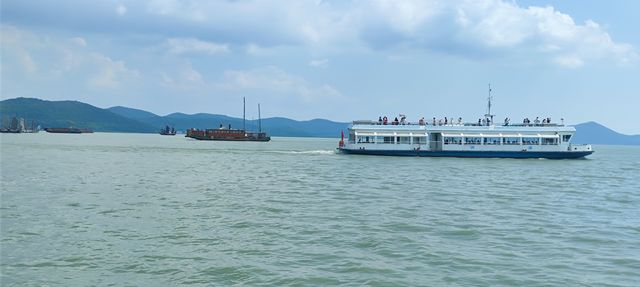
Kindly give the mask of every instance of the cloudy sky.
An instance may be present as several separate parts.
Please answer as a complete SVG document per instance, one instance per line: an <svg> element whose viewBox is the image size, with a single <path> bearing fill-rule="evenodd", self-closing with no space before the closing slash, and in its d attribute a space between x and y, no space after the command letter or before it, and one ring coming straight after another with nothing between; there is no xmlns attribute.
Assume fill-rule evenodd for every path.
<svg viewBox="0 0 640 287"><path fill-rule="evenodd" d="M341 121L376 118L380 115L406 114L412 121L422 117L461 117L472 121L485 113L488 83L493 87L494 112L500 119L509 116L514 123L525 117L547 117L573 124L594 120L623 133L640 134L640 19L640 1L552 0L527 1L476 0L472 1L402 0L306 1L302 0L226 1L107 1L95 0L45 1L1 0L1 98L34 97L53 100L78 100L102 107L120 105L147 110L162 115L174 112L242 115L242 97L247 97L248 118L257 117L256 104L261 103L263 117L282 116L301 120L319 118Z"/></svg>

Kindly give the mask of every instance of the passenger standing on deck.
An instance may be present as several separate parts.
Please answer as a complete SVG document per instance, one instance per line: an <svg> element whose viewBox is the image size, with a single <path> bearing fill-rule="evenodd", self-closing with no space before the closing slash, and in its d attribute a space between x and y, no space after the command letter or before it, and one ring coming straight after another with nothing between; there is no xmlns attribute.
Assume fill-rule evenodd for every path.
<svg viewBox="0 0 640 287"><path fill-rule="evenodd" d="M433 126L436 126L436 119L437 118L433 117Z"/></svg>
<svg viewBox="0 0 640 287"><path fill-rule="evenodd" d="M388 120L387 116L384 116L383 121L383 125L387 125L388 124Z"/></svg>
<svg viewBox="0 0 640 287"><path fill-rule="evenodd" d="M382 117L379 117L378 121L378 125L382 125L383 121Z"/></svg>
<svg viewBox="0 0 640 287"><path fill-rule="evenodd" d="M419 121L419 125L425 125L425 121L423 116Z"/></svg>
<svg viewBox="0 0 640 287"><path fill-rule="evenodd" d="M481 120L479 117L478 122L478 126L482 125L481 124Z"/></svg>
<svg viewBox="0 0 640 287"><path fill-rule="evenodd" d="M447 117L444 117L444 125L447 125L448 123Z"/></svg>
<svg viewBox="0 0 640 287"><path fill-rule="evenodd" d="M393 124L396 125L398 125L399 122L397 117L395 117Z"/></svg>

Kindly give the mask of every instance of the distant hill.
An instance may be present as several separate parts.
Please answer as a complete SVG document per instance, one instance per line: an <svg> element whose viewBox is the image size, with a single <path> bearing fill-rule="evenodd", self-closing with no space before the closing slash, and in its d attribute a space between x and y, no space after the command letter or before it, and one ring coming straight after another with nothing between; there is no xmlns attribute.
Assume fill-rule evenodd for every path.
<svg viewBox="0 0 640 287"><path fill-rule="evenodd" d="M25 118L29 122L34 121L43 128L52 127L67 127L90 128L95 131L110 132L154 132L159 129L145 123L113 113L107 110L103 109L84 103L76 101L51 101L29 98L17 98L0 101L0 116L16 116Z"/></svg>
<svg viewBox="0 0 640 287"><path fill-rule="evenodd" d="M185 130L191 128L205 129L208 128L216 128L221 126L228 127L230 124L232 128L242 128L243 122L241 118L236 118L223 115L202 113L193 114L173 113L166 116L159 116L145 111L122 107L113 107L108 109L116 114L138 120L142 122L159 128L168 125L173 127L178 130ZM262 130L266 131L272 136L326 137L338 137L341 130L348 128L348 123L342 123L321 119L317 119L306 121L298 121L286 118L278 117L262 119ZM247 130L258 130L259 126L257 118L252 120L247 120L245 124Z"/></svg>
<svg viewBox="0 0 640 287"><path fill-rule="evenodd" d="M103 109L76 101L49 101L27 98L18 98L0 101L0 116L17 116L25 118L28 122L34 120L43 127L69 127L90 128L96 131L107 132L124 132L155 133L166 125L172 126L177 130L214 128L230 125L234 128L242 128L243 122L241 118L236 118L223 115L202 113L194 114L174 113L162 116L142 110L119 106ZM323 119L317 119L305 121L298 121L281 117L262 119L262 130L267 132L272 136L323 137L340 137L340 131L348 128L348 123L335 122ZM587 122L575 126L577 132L571 142L577 143L625 145L640 145L640 135L625 135L616 132L595 122ZM258 120L246 120L246 130L258 130Z"/></svg>
<svg viewBox="0 0 640 287"><path fill-rule="evenodd" d="M586 122L575 126L577 131L572 140L572 142L577 143L600 144L627 145L640 145L640 135L626 135L618 133L606 127L595 122Z"/></svg>
<svg viewBox="0 0 640 287"><path fill-rule="evenodd" d="M161 117L153 113L142 110L136 109L120 106L116 106L106 109L114 113L122 116L127 118L139 120L142 119L156 118L160 118Z"/></svg>
<svg viewBox="0 0 640 287"><path fill-rule="evenodd" d="M194 114L175 113L164 116L160 116L143 110L119 106L103 109L84 103L76 101L51 101L29 98L18 98L0 101L0 116L16 116L25 118L29 122L34 121L43 128L50 127L68 127L89 128L99 132L125 132L154 133L159 131L163 126L169 125L178 130L185 130L191 128L216 128L222 125L226 127L230 125L234 128L242 128L243 124L242 119L222 115L202 113ZM285 118L275 117L262 119L262 130L267 132L272 136L328 137L339 137L341 129L345 129L349 124L320 119L305 121L298 121ZM258 120L246 120L246 126L247 130L258 130Z"/></svg>

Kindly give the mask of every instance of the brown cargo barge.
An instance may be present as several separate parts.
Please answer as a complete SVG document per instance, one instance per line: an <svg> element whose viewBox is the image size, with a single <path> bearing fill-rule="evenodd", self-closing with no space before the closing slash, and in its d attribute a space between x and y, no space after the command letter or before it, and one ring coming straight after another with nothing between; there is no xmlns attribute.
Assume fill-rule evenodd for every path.
<svg viewBox="0 0 640 287"><path fill-rule="evenodd" d="M266 133L262 132L248 132L244 130L236 129L229 129L221 128L219 129L208 129L204 130L192 129L187 130L186 137L193 138L199 140L231 141L254 141L265 142L270 141L270 137Z"/></svg>
<svg viewBox="0 0 640 287"><path fill-rule="evenodd" d="M202 130L193 128L187 130L185 137L187 137L199 140L226 141L248 141L267 142L271 139L266 132L262 132L260 110L260 106L258 103L258 116L259 132L249 132L244 128L245 124L245 100L243 97L243 129L232 129L230 124L227 129L221 124L218 129L208 129Z"/></svg>
<svg viewBox="0 0 640 287"><path fill-rule="evenodd" d="M74 134L89 133L93 133L93 130L86 128L46 128L44 129L46 132L53 133L67 133Z"/></svg>

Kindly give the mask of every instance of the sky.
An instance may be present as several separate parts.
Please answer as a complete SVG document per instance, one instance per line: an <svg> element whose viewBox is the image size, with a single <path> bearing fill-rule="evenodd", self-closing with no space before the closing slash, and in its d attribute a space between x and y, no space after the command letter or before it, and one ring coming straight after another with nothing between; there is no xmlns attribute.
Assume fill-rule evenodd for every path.
<svg viewBox="0 0 640 287"><path fill-rule="evenodd" d="M323 118L343 122L404 114L412 121L424 118L461 118L474 122L485 113L489 83L492 89L492 111L499 120L509 117L513 123L538 116L569 124L596 121L624 134L640 134L640 16L640 1L626 0L503 1L499 0L449 1L379 0L327 1L284 0L188 1L158 0L114 1L92 0L48 1L2 0L0 31L1 56L0 79L1 98L32 97L50 100L77 100L104 108L118 105L146 110L161 115L175 112L223 114L242 117L242 98L247 97L247 118L257 118L257 104L261 103L262 117L282 116L300 120Z"/></svg>

